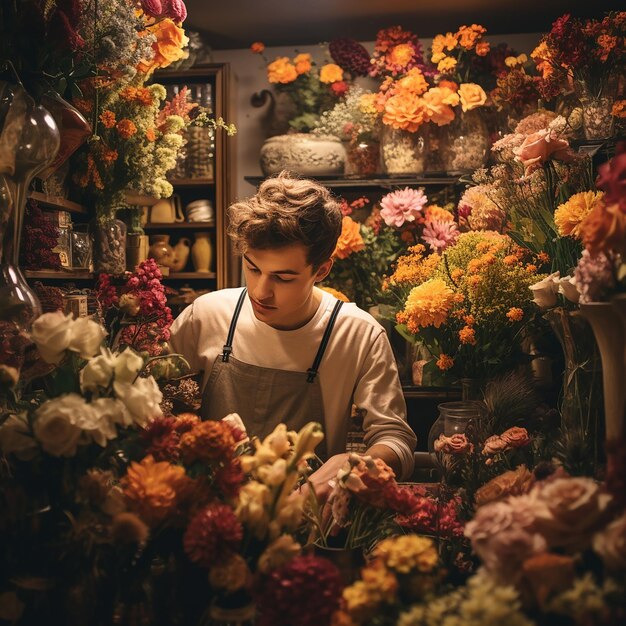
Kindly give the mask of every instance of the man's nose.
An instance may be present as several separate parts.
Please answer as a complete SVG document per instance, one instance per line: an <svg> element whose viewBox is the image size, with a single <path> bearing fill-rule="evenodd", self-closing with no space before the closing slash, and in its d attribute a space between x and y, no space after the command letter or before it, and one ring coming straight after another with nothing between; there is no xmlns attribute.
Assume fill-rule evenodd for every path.
<svg viewBox="0 0 626 626"><path fill-rule="evenodd" d="M256 282L253 293L253 297L258 301L262 303L267 300L271 299L273 295L273 291L271 282L269 276L265 276L261 275Z"/></svg>

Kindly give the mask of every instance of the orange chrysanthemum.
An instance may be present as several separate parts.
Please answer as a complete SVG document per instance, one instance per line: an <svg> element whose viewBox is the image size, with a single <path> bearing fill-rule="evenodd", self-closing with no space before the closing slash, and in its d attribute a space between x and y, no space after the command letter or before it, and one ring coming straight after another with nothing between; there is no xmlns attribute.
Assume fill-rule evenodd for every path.
<svg viewBox="0 0 626 626"><path fill-rule="evenodd" d="M490 49L490 44L487 42L478 42L475 49L477 55L483 57L487 55L489 53Z"/></svg>
<svg viewBox="0 0 626 626"><path fill-rule="evenodd" d="M397 129L406 130L410 132L415 132L426 120L427 116L427 112L424 100L413 93L403 90L396 93L387 100L384 107L383 118L383 123Z"/></svg>
<svg viewBox="0 0 626 626"><path fill-rule="evenodd" d="M584 220L580 227L585 247L594 255L600 252L616 251L626 256L626 214L617 203L607 206L600 201Z"/></svg>
<svg viewBox="0 0 626 626"><path fill-rule="evenodd" d="M455 301L453 290L441 279L431 279L413 288L407 298L404 311L406 318L407 329L411 332L417 334L420 328L431 326L438 328L447 320L450 311Z"/></svg>
<svg viewBox="0 0 626 626"><path fill-rule="evenodd" d="M522 320L524 314L522 309L517 307L511 307L509 311L506 313L506 317L512 322L517 322Z"/></svg>
<svg viewBox="0 0 626 626"><path fill-rule="evenodd" d="M390 63L401 68L405 68L412 60L415 54L415 50L413 46L407 43L403 43L395 46L390 52L388 56Z"/></svg>
<svg viewBox="0 0 626 626"><path fill-rule="evenodd" d="M268 65L267 70L267 75L269 83L276 83L287 84L293 82L298 76L295 66L290 61L288 57L280 57Z"/></svg>
<svg viewBox="0 0 626 626"><path fill-rule="evenodd" d="M447 370L453 367L454 361L451 357L447 355L442 353L436 362L436 366L443 371Z"/></svg>
<svg viewBox="0 0 626 626"><path fill-rule="evenodd" d="M180 451L181 459L186 463L192 463L196 461L208 461L230 456L235 446L235 440L229 425L220 421L208 420L194 424L191 430L182 435L180 442Z"/></svg>
<svg viewBox="0 0 626 626"><path fill-rule="evenodd" d="M183 467L164 462L156 462L152 456L148 455L139 463L133 462L128 469L127 474L122 483L124 493L133 508L145 522L152 526L157 525L175 513L179 505L189 494L193 485L192 479L187 476Z"/></svg>
<svg viewBox="0 0 626 626"><path fill-rule="evenodd" d="M260 42L255 42L251 44L250 49L253 53L257 54L261 54L265 49L265 47L264 43Z"/></svg>
<svg viewBox="0 0 626 626"><path fill-rule="evenodd" d="M464 323L468 326L473 326L475 323L475 318L472 314L468 314L463 316L463 319Z"/></svg>
<svg viewBox="0 0 626 626"><path fill-rule="evenodd" d="M458 31L457 34L459 40L459 44L467 50L471 50L483 35L487 32L485 28L477 24L473 24L470 26L461 26Z"/></svg>
<svg viewBox="0 0 626 626"><path fill-rule="evenodd" d="M129 86L120 91L120 98L127 102L137 102L145 106L150 106L153 102L154 98L150 90L144 87L137 87Z"/></svg>
<svg viewBox="0 0 626 626"><path fill-rule="evenodd" d="M420 95L427 91L428 88L428 84L423 74L419 68L414 67L402 78L396 83L396 89L404 90Z"/></svg>
<svg viewBox="0 0 626 626"><path fill-rule="evenodd" d="M298 75L304 74L310 71L312 66L312 62L311 55L307 53L301 53L296 56L293 61L296 71Z"/></svg>
<svg viewBox="0 0 626 626"><path fill-rule="evenodd" d="M116 128L120 136L124 139L128 139L134 135L137 131L137 127L132 120L125 118L117 122Z"/></svg>
<svg viewBox="0 0 626 626"><path fill-rule="evenodd" d="M100 122L101 121L105 128L109 129L114 127L116 123L116 118L115 113L109 110L104 110L99 117Z"/></svg>
<svg viewBox="0 0 626 626"><path fill-rule="evenodd" d="M333 256L339 259L346 259L353 253L365 249L365 244L360 232L360 225L348 216L344 216L342 220L342 231L336 245Z"/></svg>
<svg viewBox="0 0 626 626"><path fill-rule="evenodd" d="M465 273L463 269L459 268L454 268L451 273L451 277L453 281L457 282L463 277L464 273Z"/></svg>
<svg viewBox="0 0 626 626"><path fill-rule="evenodd" d="M517 265L518 261L518 259L516 255L508 255L503 258L503 262L504 264L509 266L513 266Z"/></svg>
<svg viewBox="0 0 626 626"><path fill-rule="evenodd" d="M603 191L587 191L577 193L573 195L564 203L558 206L554 214L554 220L560 236L570 236L580 240L581 236L581 224L604 195Z"/></svg>
<svg viewBox="0 0 626 626"><path fill-rule="evenodd" d="M330 63L323 66L320 71L320 82L327 84L343 80L343 70L339 65Z"/></svg>
<svg viewBox="0 0 626 626"><path fill-rule="evenodd" d="M461 344L468 345L475 345L476 343L475 329L469 326L464 326L466 327L461 328L458 334Z"/></svg>

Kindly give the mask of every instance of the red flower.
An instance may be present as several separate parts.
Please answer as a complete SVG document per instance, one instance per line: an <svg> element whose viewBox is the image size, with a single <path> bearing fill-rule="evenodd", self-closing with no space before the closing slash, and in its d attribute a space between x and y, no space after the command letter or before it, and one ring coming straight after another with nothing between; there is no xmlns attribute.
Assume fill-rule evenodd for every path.
<svg viewBox="0 0 626 626"><path fill-rule="evenodd" d="M147 453L152 455L158 461L169 461L174 462L178 460L179 456L179 441L180 437L175 428L175 421L171 418L165 417L161 417L153 420L141 433L142 439L146 442L147 448Z"/></svg>
<svg viewBox="0 0 626 626"><path fill-rule="evenodd" d="M408 515L418 506L419 502L418 498L408 488L400 486L395 483L388 483L384 489L384 495L386 504L392 511Z"/></svg>
<svg viewBox="0 0 626 626"><path fill-rule="evenodd" d="M261 579L255 594L257 606L259 611L258 626L317 626L330 623L331 616L338 607L342 588L340 573L336 566L328 560L311 555L296 557L283 567L270 573L267 577Z"/></svg>
<svg viewBox="0 0 626 626"><path fill-rule="evenodd" d="M239 459L235 458L229 463L220 468L215 475L215 483L218 490L221 493L227 498L231 498L236 497L245 478Z"/></svg>
<svg viewBox="0 0 626 626"><path fill-rule="evenodd" d="M337 81L331 84L331 89L335 95L340 96L344 95L348 90L348 84L344 81Z"/></svg>
<svg viewBox="0 0 626 626"><path fill-rule="evenodd" d="M606 163L598 167L598 176L596 180L596 186L605 191L604 201L606 205L619 204L622 211L626 211L626 142L621 142L617 145L615 156Z"/></svg>
<svg viewBox="0 0 626 626"><path fill-rule="evenodd" d="M206 507L196 514L188 526L183 539L184 550L192 562L207 568L212 567L217 560L227 555L230 550L237 550L243 537L243 529L232 508L225 504L215 503Z"/></svg>

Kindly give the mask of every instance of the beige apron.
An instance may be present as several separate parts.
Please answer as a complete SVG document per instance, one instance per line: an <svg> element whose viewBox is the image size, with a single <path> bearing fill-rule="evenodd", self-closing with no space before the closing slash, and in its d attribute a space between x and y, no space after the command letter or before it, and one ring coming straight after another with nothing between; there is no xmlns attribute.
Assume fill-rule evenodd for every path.
<svg viewBox="0 0 626 626"><path fill-rule="evenodd" d="M250 436L254 435L262 438L271 433L278 424L285 423L290 430L298 430L310 421L318 421L325 427L322 394L317 374L342 303L338 300L332 312L312 366L305 372L274 369L244 363L232 357L232 347L236 326L247 292L244 288L238 300L231 322L223 352L214 361L202 398L201 415L202 420L219 419L234 411L240 415ZM327 454L324 440L315 452L325 461Z"/></svg>

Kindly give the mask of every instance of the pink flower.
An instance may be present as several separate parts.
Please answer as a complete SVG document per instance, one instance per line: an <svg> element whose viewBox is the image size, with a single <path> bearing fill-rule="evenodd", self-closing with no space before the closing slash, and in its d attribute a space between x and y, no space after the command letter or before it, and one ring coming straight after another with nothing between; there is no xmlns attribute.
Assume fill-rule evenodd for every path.
<svg viewBox="0 0 626 626"><path fill-rule="evenodd" d="M442 433L434 443L434 450L437 452L441 452L451 454L462 454L472 451L473 447L464 434L455 434L450 437L448 437Z"/></svg>
<svg viewBox="0 0 626 626"><path fill-rule="evenodd" d="M569 147L569 143L565 140L559 138L557 133L553 130L543 129L526 137L520 147L513 150L518 160L522 162L525 167L525 175L529 174L551 158L567 162L573 160L573 154Z"/></svg>
<svg viewBox="0 0 626 626"><path fill-rule="evenodd" d="M434 252L440 252L456 242L459 236L458 228L455 222L435 219L425 222L422 238L426 243L430 245Z"/></svg>
<svg viewBox="0 0 626 626"><path fill-rule="evenodd" d="M483 447L482 454L487 455L493 455L506 450L507 446L506 442L498 435L494 435L486 439Z"/></svg>
<svg viewBox="0 0 626 626"><path fill-rule="evenodd" d="M408 187L404 189L391 192L382 198L381 203L381 215L387 225L399 228L406 222L414 222L420 216L422 211L428 200L422 189L412 189Z"/></svg>
<svg viewBox="0 0 626 626"><path fill-rule="evenodd" d="M505 431L500 436L505 443L509 448L514 448L523 447L529 444L531 441L526 428L516 427L512 427Z"/></svg>

